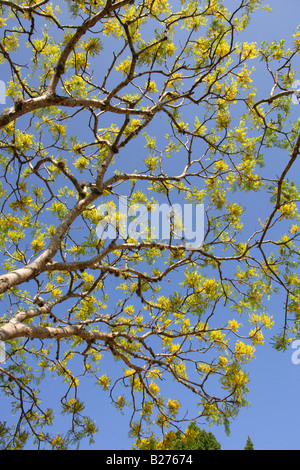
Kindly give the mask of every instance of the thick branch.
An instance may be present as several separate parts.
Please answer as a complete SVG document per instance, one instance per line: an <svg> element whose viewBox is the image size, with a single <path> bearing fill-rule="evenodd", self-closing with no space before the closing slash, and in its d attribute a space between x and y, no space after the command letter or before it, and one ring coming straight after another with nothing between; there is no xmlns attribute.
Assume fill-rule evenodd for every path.
<svg viewBox="0 0 300 470"><path fill-rule="evenodd" d="M33 5L27 5L29 6L22 5L22 6L12 1L6 0L0 0L0 5L4 5L9 7L14 10L17 10L23 13L30 13L34 11L36 9L47 3L48 3L49 0L43 0Z"/></svg>
<svg viewBox="0 0 300 470"><path fill-rule="evenodd" d="M39 274L47 263L53 258L59 249L61 242L69 229L71 225L81 212L86 209L86 207L98 197L98 194L93 193L85 199L78 201L76 205L70 210L57 229L48 246L41 255L36 258L33 262L26 266L1 276L0 281L0 293L3 293L12 287L28 281Z"/></svg>
<svg viewBox="0 0 300 470"><path fill-rule="evenodd" d="M141 116L149 116L150 111L131 109L115 107L104 101L93 99L85 99L66 97L46 92L46 93L38 97L19 102L17 106L14 106L4 111L0 116L0 128L7 126L9 123L26 114L42 108L55 106L70 107L81 107L86 108L90 107L104 111L109 111L118 114L127 115L129 114Z"/></svg>
<svg viewBox="0 0 300 470"><path fill-rule="evenodd" d="M38 339L54 338L58 339L67 338L76 335L87 341L96 340L106 340L111 335L98 332L93 332L93 333L86 331L82 325L69 325L57 327L46 327L27 325L13 320L0 328L0 341L7 341L19 337L40 338Z"/></svg>

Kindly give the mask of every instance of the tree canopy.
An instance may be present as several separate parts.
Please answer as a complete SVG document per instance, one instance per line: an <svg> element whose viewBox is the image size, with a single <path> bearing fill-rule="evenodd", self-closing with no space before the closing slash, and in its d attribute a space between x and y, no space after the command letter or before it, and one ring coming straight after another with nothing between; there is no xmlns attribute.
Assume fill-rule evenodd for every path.
<svg viewBox="0 0 300 470"><path fill-rule="evenodd" d="M246 444L244 448L244 450L254 450L254 446L252 441L250 437L248 435L247 439Z"/></svg>
<svg viewBox="0 0 300 470"><path fill-rule="evenodd" d="M99 425L86 412L79 385L87 379L91 385L90 399L101 404L104 389L113 405L121 411L128 410L131 434L137 441L150 435L152 428L164 430L190 421L228 424L247 403L248 382L247 363L255 357L255 349L264 344L264 332L275 324L274 345L283 350L298 333L299 304L299 232L297 208L300 192L292 177L300 149L300 120L293 115L296 93L294 64L300 49L300 28L280 42L258 44L242 40L255 9L266 8L261 0L240 0L232 3L221 0L68 0L52 3L48 0L0 0L0 57L6 91L6 105L1 104L0 125L1 204L0 223L0 296L1 300L0 339L5 346L6 360L0 366L0 386L3 403L9 403L12 416L0 422L0 445L4 450L28 447L60 449L76 446L84 438L93 438ZM269 87L257 91L252 78L256 67L262 67ZM276 320L268 309L268 298L281 295ZM44 387L53 387L53 377L57 378L52 394L57 403L45 400Z"/></svg>
<svg viewBox="0 0 300 470"><path fill-rule="evenodd" d="M162 440L156 439L153 436L148 439L142 440L139 443L138 448L141 450L221 450L221 446L212 433L199 428L194 422L191 422L183 434L179 430L175 432L171 431L165 434Z"/></svg>

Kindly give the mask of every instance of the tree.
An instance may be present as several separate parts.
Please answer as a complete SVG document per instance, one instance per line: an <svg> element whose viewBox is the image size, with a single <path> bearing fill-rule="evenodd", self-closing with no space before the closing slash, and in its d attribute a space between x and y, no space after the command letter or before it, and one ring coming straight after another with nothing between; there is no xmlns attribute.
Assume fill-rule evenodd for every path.
<svg viewBox="0 0 300 470"><path fill-rule="evenodd" d="M120 410L128 410L131 435L138 439L151 434L151 428L157 426L164 432L170 425L205 419L210 423L228 423L247 402L248 378L246 363L254 358L256 347L264 342L264 331L275 323L267 307L268 297L279 292L282 305L274 338L276 349L284 348L297 334L299 311L298 189L292 178L300 146L299 119L293 117L295 71L293 66L300 48L300 30L294 31L291 47L282 42L258 45L241 39L254 11L262 6L261 0L239 0L231 13L221 0L194 1L128 0L61 1L54 7L49 0L0 0L1 14L0 69L10 77L5 81L7 105L0 114L1 212L0 340L5 345L6 361L0 365L0 388L15 417L1 418L0 440L3 450L27 447L62 449L77 445L85 437L93 438L98 424L86 414L79 387L86 379L92 384L90 400L95 396L94 388L107 391L113 404ZM254 64L265 63L270 85L270 95L255 91L251 77ZM42 385L54 377L58 378L49 404ZM55 413L65 415L64 426L56 424Z"/></svg>
<svg viewBox="0 0 300 470"><path fill-rule="evenodd" d="M254 446L252 441L250 437L248 436L246 444L244 450L254 450Z"/></svg>
<svg viewBox="0 0 300 470"><path fill-rule="evenodd" d="M166 433L162 440L156 439L153 436L148 439L142 440L138 443L137 448L141 450L221 450L221 446L212 433L199 428L194 422L191 422L185 432L182 434L179 430L175 432L171 431Z"/></svg>

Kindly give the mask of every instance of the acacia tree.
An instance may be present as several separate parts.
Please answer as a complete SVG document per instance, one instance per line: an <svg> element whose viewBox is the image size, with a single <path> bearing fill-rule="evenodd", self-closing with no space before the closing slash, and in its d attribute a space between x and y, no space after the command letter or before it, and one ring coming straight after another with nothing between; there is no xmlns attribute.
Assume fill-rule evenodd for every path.
<svg viewBox="0 0 300 470"><path fill-rule="evenodd" d="M297 185L290 179L300 150L299 121L292 116L295 95L293 62L300 49L300 30L295 31L289 49L283 42L259 45L243 41L243 34L254 11L262 6L260 0L238 0L230 12L221 0L186 1L148 0L90 0L61 1L55 6L48 1L1 0L1 67L10 77L6 82L6 103L0 116L1 138L1 315L0 340L5 344L6 360L0 367L0 388L13 407L11 421L1 419L0 436L2 448L16 449L29 445L54 449L67 448L96 433L96 423L86 415L80 396L80 382L90 376L96 389L106 390L117 409L129 408L131 433L139 442L154 425L164 430L190 420L227 424L246 403L248 376L244 365L254 357L255 347L263 343L263 331L275 322L265 300L278 291L282 303L274 345L280 349L296 334L299 303L297 204L299 200ZM173 207L205 208L201 243L190 244L184 231L188 222L173 211ZM149 225L151 210L164 202L169 208L169 232L155 239ZM54 410L41 399L43 378L57 376L65 387ZM254 64L264 63L269 92L255 91L251 77ZM55 417L61 413L70 419L68 430L57 427ZM195 398L195 404L180 403L180 389ZM148 219L135 217L140 206L147 209ZM119 206L127 203L128 214Z"/></svg>

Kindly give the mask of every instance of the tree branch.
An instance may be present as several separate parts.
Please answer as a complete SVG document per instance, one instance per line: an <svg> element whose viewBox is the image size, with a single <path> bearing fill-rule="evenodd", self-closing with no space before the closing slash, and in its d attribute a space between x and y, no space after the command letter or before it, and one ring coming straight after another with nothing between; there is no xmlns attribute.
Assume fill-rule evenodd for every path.
<svg viewBox="0 0 300 470"><path fill-rule="evenodd" d="M58 227L48 246L41 255L28 265L3 275L0 278L0 294L5 292L12 287L28 281L38 275L42 271L44 267L55 255L59 249L62 241L68 230L74 221L82 211L84 211L88 205L94 201L99 196L92 192L87 198L78 201L74 207L69 212Z"/></svg>

